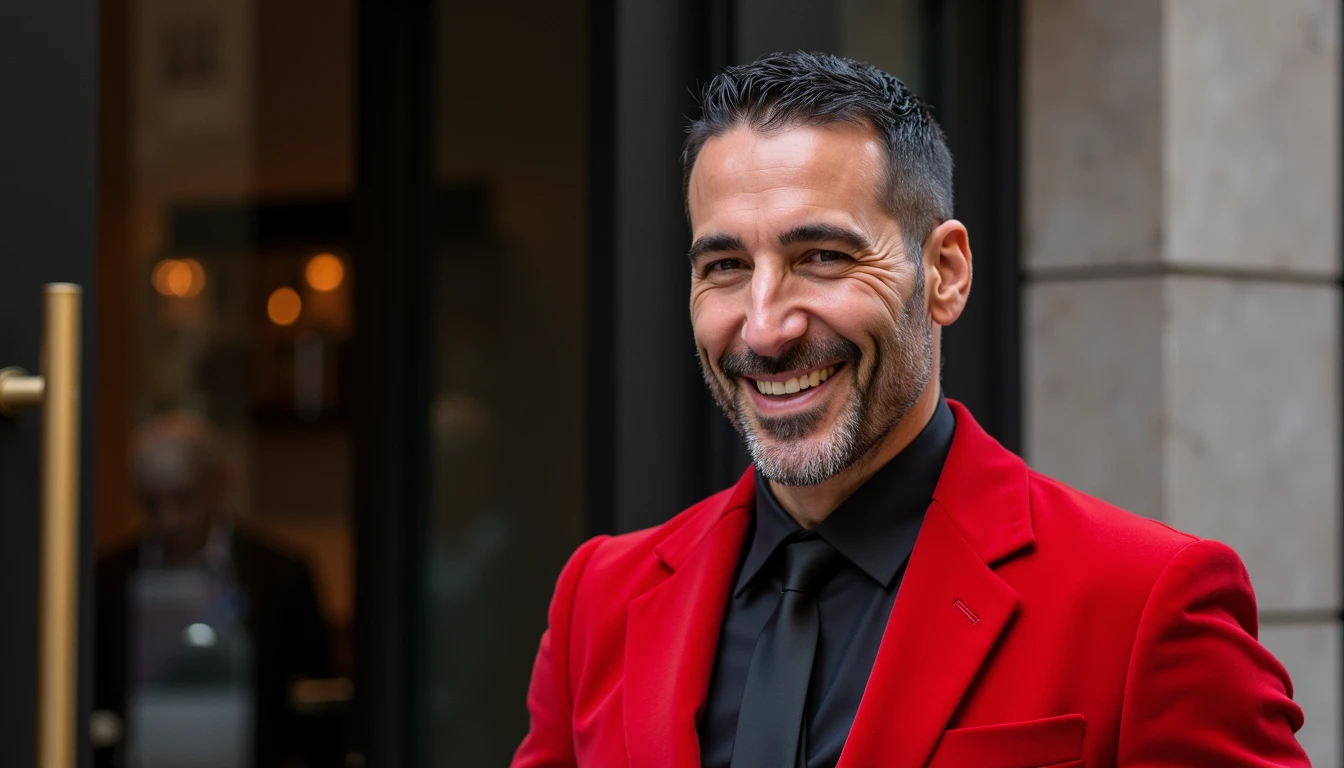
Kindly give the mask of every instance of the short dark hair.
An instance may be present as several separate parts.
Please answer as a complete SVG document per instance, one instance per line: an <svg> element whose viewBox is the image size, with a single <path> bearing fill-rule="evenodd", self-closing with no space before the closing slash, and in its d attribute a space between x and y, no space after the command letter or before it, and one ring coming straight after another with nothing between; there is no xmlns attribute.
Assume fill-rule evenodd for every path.
<svg viewBox="0 0 1344 768"><path fill-rule="evenodd" d="M942 132L924 102L900 80L869 64L828 54L800 52L769 54L749 64L726 68L704 88L700 101L702 115L689 124L682 157L684 194L689 204L689 183L695 162L706 141L742 125L761 132L774 132L801 125L822 125L841 122L871 125L883 141L888 159L881 200L900 225L911 258L919 258L919 249L938 221L952 218L953 198L952 158Z"/></svg>

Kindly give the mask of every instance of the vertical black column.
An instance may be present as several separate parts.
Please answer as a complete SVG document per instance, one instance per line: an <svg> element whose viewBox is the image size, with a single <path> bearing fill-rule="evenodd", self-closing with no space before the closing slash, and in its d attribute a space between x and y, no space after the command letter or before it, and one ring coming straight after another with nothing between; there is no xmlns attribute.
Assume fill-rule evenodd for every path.
<svg viewBox="0 0 1344 768"><path fill-rule="evenodd" d="M687 310L689 274L685 253L689 238L681 197L679 156L685 119L694 103L693 94L700 67L701 4L664 0L645 2L611 0L594 4L592 76L593 135L591 167L590 358L592 432L590 436L590 523L594 531L631 529L656 524L696 499L701 491L700 453L703 398Z"/></svg>
<svg viewBox="0 0 1344 768"><path fill-rule="evenodd" d="M588 534L611 533L617 529L615 468L617 451L616 277L616 216L617 96L616 0L593 0L590 6L588 76L589 80L588 233L589 252L587 337L588 423L586 467L587 529Z"/></svg>
<svg viewBox="0 0 1344 768"><path fill-rule="evenodd" d="M352 738L372 766L418 766L417 734L423 688L416 680L423 636L416 620L422 585L419 537L425 526L428 492L427 408L432 370L424 361L430 334L431 281L425 278L431 240L433 95L433 3L429 0L364 0L359 4L357 101L356 298L355 496L356 560L356 732Z"/></svg>
<svg viewBox="0 0 1344 768"><path fill-rule="evenodd" d="M964 402L988 431L1013 451L1021 445L1020 196L1020 88L1019 84L1020 4L1014 0L986 4L972 0L930 0L928 11L936 41L931 50L929 99L946 134L955 161L956 215L969 229L974 260L974 278L970 300L960 320L945 331L943 345L943 378L946 394Z"/></svg>

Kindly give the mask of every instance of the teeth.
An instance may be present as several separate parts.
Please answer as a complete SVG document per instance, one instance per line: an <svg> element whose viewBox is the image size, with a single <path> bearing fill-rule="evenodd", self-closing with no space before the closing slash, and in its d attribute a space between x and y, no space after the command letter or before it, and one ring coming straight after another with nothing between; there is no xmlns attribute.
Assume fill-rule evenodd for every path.
<svg viewBox="0 0 1344 768"><path fill-rule="evenodd" d="M811 372L802 376L790 379L784 382L771 382L758 380L754 382L759 392L768 395L777 395L792 394L809 388L818 386L834 374L837 366L829 366Z"/></svg>

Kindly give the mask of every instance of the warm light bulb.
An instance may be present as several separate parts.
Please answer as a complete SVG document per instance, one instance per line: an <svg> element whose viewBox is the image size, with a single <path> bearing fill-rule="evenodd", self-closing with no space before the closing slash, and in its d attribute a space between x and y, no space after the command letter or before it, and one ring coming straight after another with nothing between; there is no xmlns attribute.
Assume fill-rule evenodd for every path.
<svg viewBox="0 0 1344 768"><path fill-rule="evenodd" d="M305 278L308 285L317 291L323 292L331 291L340 286L344 278L344 267L342 261L335 255L328 253L314 255L308 262L305 269Z"/></svg>
<svg viewBox="0 0 1344 768"><path fill-rule="evenodd" d="M178 297L185 297L192 288L192 273L190 267L180 260L175 260L166 275L166 283L171 295Z"/></svg>
<svg viewBox="0 0 1344 768"><path fill-rule="evenodd" d="M195 259L179 259L167 258L157 263L152 273L152 283L156 291L165 297L191 298L196 296L203 290L205 283L205 272L200 262Z"/></svg>
<svg viewBox="0 0 1344 768"><path fill-rule="evenodd" d="M288 326L294 323L300 315L302 310L302 300L296 291L288 287L281 287L272 292L267 302L267 314L270 321L279 326Z"/></svg>

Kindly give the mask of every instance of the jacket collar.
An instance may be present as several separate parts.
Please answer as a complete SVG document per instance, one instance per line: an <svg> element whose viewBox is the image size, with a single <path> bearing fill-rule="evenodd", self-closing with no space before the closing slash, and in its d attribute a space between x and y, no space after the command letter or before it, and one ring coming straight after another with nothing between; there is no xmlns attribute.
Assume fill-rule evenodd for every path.
<svg viewBox="0 0 1344 768"><path fill-rule="evenodd" d="M669 532L655 547L655 552L663 564L674 572L693 554L695 550L724 517L739 514L749 514L755 500L754 469L749 467L734 486L711 497L702 502L700 511L689 515L682 521L675 520L667 525L681 524Z"/></svg>
<svg viewBox="0 0 1344 768"><path fill-rule="evenodd" d="M940 506L960 533L985 564L992 565L1035 542L1029 504L1029 470L1022 459L1004 448L977 423L967 408L958 402L949 400L957 425L950 451L934 493L934 503Z"/></svg>
<svg viewBox="0 0 1344 768"><path fill-rule="evenodd" d="M977 423L967 408L956 400L947 399L958 425L932 499L949 517L955 527L984 563L991 565L1035 542L1029 511L1028 468L1022 459L1004 448ZM748 468L734 486L706 500L699 514L689 516L655 547L656 554L669 569L675 571L725 515L751 511L755 502L755 468Z"/></svg>

